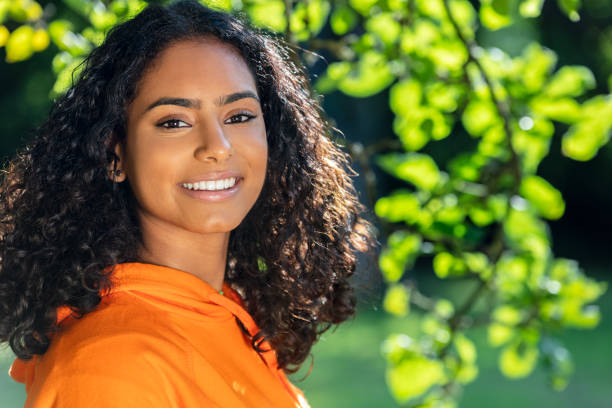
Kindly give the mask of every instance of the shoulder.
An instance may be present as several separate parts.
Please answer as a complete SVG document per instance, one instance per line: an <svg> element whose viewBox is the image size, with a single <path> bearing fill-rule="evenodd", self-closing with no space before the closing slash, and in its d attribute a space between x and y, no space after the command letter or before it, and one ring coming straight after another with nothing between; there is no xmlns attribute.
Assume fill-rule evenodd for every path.
<svg viewBox="0 0 612 408"><path fill-rule="evenodd" d="M175 379L188 377L192 370L192 363L182 339L174 334L163 322L163 318L150 311L142 310L119 299L116 303L101 304L100 308L78 319L70 318L63 322L63 328L52 340L50 347L41 360L39 369L46 392L52 392L56 407L93 406L99 407L114 406L172 406L179 392Z"/></svg>

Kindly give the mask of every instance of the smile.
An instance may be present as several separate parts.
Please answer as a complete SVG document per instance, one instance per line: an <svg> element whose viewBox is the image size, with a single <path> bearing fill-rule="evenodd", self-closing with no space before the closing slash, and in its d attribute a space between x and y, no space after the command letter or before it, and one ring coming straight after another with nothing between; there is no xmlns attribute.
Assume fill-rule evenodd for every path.
<svg viewBox="0 0 612 408"><path fill-rule="evenodd" d="M188 189L193 190L202 190L213 191L224 190L233 187L236 183L237 178L233 177L231 178L209 181L202 181L195 183L183 183L182 186Z"/></svg>
<svg viewBox="0 0 612 408"><path fill-rule="evenodd" d="M232 178L213 181L206 181L195 183L184 183L180 185L182 191L193 198L204 201L221 201L229 198L236 194L241 187L243 178ZM217 183L221 182L224 183L219 185L224 187L221 189L217 189ZM214 183L212 189L208 189L209 183ZM203 182L204 184L204 189L200 189ZM225 186L228 181L229 181L227 189Z"/></svg>

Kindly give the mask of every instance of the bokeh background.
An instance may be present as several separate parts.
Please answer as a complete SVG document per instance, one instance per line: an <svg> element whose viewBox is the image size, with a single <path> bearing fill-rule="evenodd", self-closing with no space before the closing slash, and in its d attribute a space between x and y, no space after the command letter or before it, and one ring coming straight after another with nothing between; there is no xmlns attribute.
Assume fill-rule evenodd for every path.
<svg viewBox="0 0 612 408"><path fill-rule="evenodd" d="M363 258L354 280L359 296L358 313L355 319L325 333L313 349L313 369L307 376L310 360L291 378L304 392L313 407L393 407L398 405L385 381L387 365L381 350L382 343L391 333L406 333L417 337L423 315L415 312L402 317L387 313L382 306L385 290L385 282L376 262ZM488 346L486 327L472 328L466 333L474 342L478 351L479 376L465 387L459 402L459 407L569 407L600 408L612 406L612 347L612 294L608 290L597 300L601 313L601 322L592 330L564 330L557 336L574 357L574 372L567 387L562 392L548 388L546 370L539 364L527 378L510 379L501 374L498 363L499 350ZM612 146L608 143L601 148L592 160L583 162L569 159L562 154L560 135L554 134L549 154L539 166L537 173L563 193L566 206L563 217L549 222L552 238L552 247L556 256L577 260L588 276L602 282L609 282L611 277L612 183ZM555 51L560 65L585 65L591 69L597 84L592 93L609 94L608 81L612 72L612 3L608 0L582 0L578 21L572 21L555 1L545 1L539 18L517 20L512 26L495 30L479 27L476 40L483 47L497 47L512 56L519 54L533 40ZM0 153L4 162L31 137L29 130L43 121L52 103L49 93L57 79L50 64L58 49L52 43L46 50L33 54L27 61L6 62L4 48L0 48ZM323 100L324 110L350 142L359 142L366 146L383 137L393 137L393 113L389 108L389 88L370 97L354 98L336 90L326 94ZM418 284L422 293L459 302L469 292L474 282L439 279L432 271L431 261L418 260L409 274ZM23 385L14 383L6 373L13 358L9 349L0 352L0 407L18 407L26 400ZM470 136L457 131L442 141L427 144L422 150L442 164L460 150L470 145ZM372 170L376 176L375 196L380 197L405 185L400 181L373 165ZM47 12L77 22L83 19L70 6L70 1L38 1ZM356 161L353 166L360 175L354 179L364 201L369 205L369 217L376 222L373 204L368 198L362 165ZM328 63L324 55L311 60L309 71L312 82L321 75ZM321 39L332 38L334 34L326 24L316 36ZM18 23L5 22L9 30L18 27ZM386 237L381 235L379 239L384 246Z"/></svg>

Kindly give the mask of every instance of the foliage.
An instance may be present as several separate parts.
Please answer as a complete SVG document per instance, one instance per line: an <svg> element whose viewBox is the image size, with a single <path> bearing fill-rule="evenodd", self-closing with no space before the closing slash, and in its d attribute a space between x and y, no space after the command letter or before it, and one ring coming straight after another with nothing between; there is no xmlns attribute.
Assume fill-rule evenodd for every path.
<svg viewBox="0 0 612 408"><path fill-rule="evenodd" d="M391 230L378 264L389 287L382 306L390 313L401 316L423 312L420 339L399 333L389 337L381 348L388 363L387 382L398 403L421 407L455 407L462 387L478 376L477 351L465 330L482 323L487 326L489 345L500 348L499 369L509 378L525 378L539 362L549 369L550 385L556 390L565 389L572 372L571 354L555 337L555 333L566 328L592 329L601 319L596 302L607 286L587 277L575 261L554 256L547 221L561 218L566 208L561 192L538 174L539 163L549 154L552 139L559 134L563 154L572 160L589 161L609 139L612 128L612 96L588 94L597 85L590 69L584 66L558 66L555 52L534 42L514 58L498 48L482 48L476 40L478 29L498 30L523 18L538 18L545 0L481 0L476 8L468 0L306 0L201 0L208 5L246 14L254 23L285 36L287 41L335 57L314 85L319 93L338 91L359 99L388 90L395 135L373 146L349 145L351 153L367 167L370 159L389 174L405 182L407 186L375 200L375 213ZM51 16L34 0L0 0L0 45L6 48L6 62L17 63L53 45L58 49L51 66L58 77L50 96L64 92L87 52L102 41L108 29L138 12L146 3L140 0L63 0L67 6L82 17L81 31L73 21ZM423 295L405 273L419 257L431 259L432 270L439 279L466 279L475 281L475 289L462 304ZM474 150L457 152L444 169L421 149L463 131L474 140ZM579 19L580 0L557 0L558 6L573 22ZM484 312L474 314L475 304L481 299L488 302ZM397 146L397 151L377 155L388 146ZM320 36L328 26L332 39ZM313 55L303 54L306 63Z"/></svg>

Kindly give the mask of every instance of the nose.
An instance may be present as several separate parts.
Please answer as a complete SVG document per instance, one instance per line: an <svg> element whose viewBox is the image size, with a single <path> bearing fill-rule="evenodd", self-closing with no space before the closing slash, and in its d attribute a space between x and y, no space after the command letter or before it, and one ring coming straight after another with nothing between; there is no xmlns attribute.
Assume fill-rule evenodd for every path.
<svg viewBox="0 0 612 408"><path fill-rule="evenodd" d="M198 145L194 153L195 157L199 160L204 161L208 161L213 160L217 162L222 162L228 159L233 154L233 147L222 126L215 122L213 123L202 127L201 135L198 141Z"/></svg>

